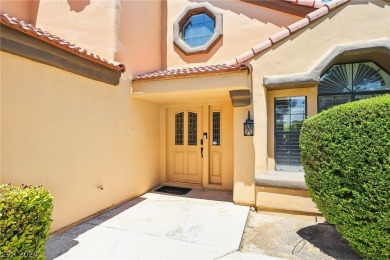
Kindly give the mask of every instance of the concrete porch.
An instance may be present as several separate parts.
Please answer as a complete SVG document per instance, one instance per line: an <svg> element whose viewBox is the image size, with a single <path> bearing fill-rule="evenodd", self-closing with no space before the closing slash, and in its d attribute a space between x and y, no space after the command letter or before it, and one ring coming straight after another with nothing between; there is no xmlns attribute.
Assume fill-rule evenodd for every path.
<svg viewBox="0 0 390 260"><path fill-rule="evenodd" d="M63 232L52 235L46 244L46 259L174 259L214 259L224 257L231 253L242 254L238 251L250 208L232 204L232 194L228 192L220 192L199 190L193 189L190 193L184 196L173 196L162 193L152 192L147 193L122 205Z"/></svg>

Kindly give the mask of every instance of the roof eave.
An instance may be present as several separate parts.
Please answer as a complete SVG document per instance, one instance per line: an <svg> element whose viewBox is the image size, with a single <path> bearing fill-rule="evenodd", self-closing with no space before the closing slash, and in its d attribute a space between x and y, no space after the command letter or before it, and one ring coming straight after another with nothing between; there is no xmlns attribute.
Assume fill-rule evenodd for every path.
<svg viewBox="0 0 390 260"><path fill-rule="evenodd" d="M1 43L0 50L9 53L61 69L95 80L113 85L118 85L122 71L120 67L104 65L63 49L37 38L14 29L14 28L0 24L0 33Z"/></svg>

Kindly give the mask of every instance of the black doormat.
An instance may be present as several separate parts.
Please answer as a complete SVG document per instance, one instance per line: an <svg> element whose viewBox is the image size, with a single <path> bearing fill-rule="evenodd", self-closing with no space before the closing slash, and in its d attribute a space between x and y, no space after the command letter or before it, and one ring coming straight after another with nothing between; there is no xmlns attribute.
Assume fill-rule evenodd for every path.
<svg viewBox="0 0 390 260"><path fill-rule="evenodd" d="M193 189L187 188L183 188L168 186L164 186L154 190L157 192L167 193L177 195L185 195L191 191Z"/></svg>

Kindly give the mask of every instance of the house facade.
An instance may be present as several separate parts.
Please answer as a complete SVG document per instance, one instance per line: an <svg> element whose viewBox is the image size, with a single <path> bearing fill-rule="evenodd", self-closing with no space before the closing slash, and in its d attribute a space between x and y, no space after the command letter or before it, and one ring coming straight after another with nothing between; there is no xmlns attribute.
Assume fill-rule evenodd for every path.
<svg viewBox="0 0 390 260"><path fill-rule="evenodd" d="M299 130L304 119L332 106L390 92L390 2L383 0L360 1L356 0L312 1L289 0L259 1L176 1L172 0L150 1L39 0L35 1L1 1L1 183L45 185L55 197L52 231L58 230L107 208L144 193L162 184L233 192L233 201L238 204L255 206L259 209L318 214L306 191L299 154Z"/></svg>

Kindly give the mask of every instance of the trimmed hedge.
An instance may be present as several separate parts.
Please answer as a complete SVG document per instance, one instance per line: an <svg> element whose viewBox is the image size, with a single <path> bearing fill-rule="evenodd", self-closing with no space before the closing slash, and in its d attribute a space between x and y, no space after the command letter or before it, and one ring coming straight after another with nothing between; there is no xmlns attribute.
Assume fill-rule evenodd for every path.
<svg viewBox="0 0 390 260"><path fill-rule="evenodd" d="M318 208L329 222L335 225L340 234L346 239L354 250L364 258L373 259L390 259L390 95L382 96L341 105L325 111L305 121L301 130L300 141L301 157L305 172L305 179L311 196Z"/></svg>
<svg viewBox="0 0 390 260"><path fill-rule="evenodd" d="M0 258L7 259L44 259L45 242L48 237L51 222L52 204L52 197L48 191L41 187L24 186L20 187L6 184L0 186Z"/></svg>

